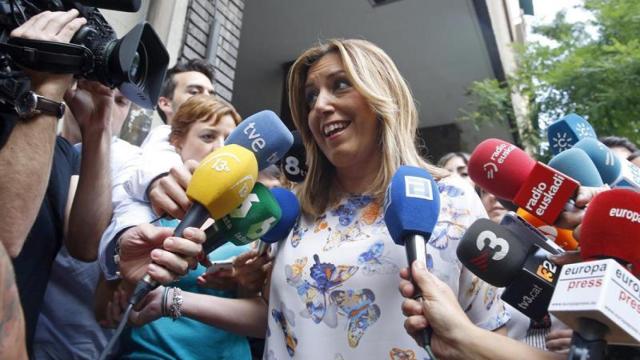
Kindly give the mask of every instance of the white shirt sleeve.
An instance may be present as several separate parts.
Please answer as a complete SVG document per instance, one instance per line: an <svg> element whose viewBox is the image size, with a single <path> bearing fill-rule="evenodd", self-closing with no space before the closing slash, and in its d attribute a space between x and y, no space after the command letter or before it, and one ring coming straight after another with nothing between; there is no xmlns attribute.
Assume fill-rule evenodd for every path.
<svg viewBox="0 0 640 360"><path fill-rule="evenodd" d="M141 159L141 150L136 146L130 144L120 139L114 138L111 150L112 192L112 199L113 213L111 221L100 240L98 257L100 266L107 280L112 280L117 278L117 273L118 269L113 260L115 244L114 237L122 230L128 227L150 222L153 218L153 214L149 209L148 205L139 203L131 199L124 189L124 183L131 175L134 170L139 167Z"/></svg>
<svg viewBox="0 0 640 360"><path fill-rule="evenodd" d="M169 125L160 125L153 129L149 134L141 146L142 152L140 166L136 168L124 184L124 188L128 195L137 201L148 202L147 193L147 189L151 182L158 176L169 171L172 167L181 165L182 161L174 146L170 144L169 139L171 128Z"/></svg>

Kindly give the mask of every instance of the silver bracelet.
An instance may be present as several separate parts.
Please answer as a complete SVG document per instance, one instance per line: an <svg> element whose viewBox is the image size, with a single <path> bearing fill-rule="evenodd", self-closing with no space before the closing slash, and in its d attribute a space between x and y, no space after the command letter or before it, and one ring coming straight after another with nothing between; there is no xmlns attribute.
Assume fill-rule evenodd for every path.
<svg viewBox="0 0 640 360"><path fill-rule="evenodd" d="M170 287L166 286L163 291L163 295L161 299L161 315L162 317L166 317L168 316L167 309L167 303L168 293L170 289Z"/></svg>
<svg viewBox="0 0 640 360"><path fill-rule="evenodd" d="M176 287L172 287L173 291L172 300L171 304L169 307L169 314L170 316L174 321L182 316L181 312L182 308L183 300L182 293L181 289Z"/></svg>

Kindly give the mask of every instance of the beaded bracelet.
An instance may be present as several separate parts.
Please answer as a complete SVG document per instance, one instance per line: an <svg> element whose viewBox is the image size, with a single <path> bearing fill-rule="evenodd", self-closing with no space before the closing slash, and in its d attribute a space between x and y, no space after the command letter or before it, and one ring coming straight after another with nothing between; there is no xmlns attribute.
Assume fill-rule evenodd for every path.
<svg viewBox="0 0 640 360"><path fill-rule="evenodd" d="M180 288L174 287L172 287L173 291L172 301L169 310L170 317L175 321L177 319L181 317L181 310L183 302L182 292Z"/></svg>

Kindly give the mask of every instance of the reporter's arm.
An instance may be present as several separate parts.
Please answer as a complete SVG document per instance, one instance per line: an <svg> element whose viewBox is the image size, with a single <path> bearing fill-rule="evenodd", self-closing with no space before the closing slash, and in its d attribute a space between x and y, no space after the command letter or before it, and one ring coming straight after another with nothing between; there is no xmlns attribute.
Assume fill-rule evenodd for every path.
<svg viewBox="0 0 640 360"><path fill-rule="evenodd" d="M4 359L27 359L26 345L25 340L25 325L23 313L16 284L11 260L7 254L4 246L0 243L0 347L0 353Z"/></svg>
<svg viewBox="0 0 640 360"><path fill-rule="evenodd" d="M415 261L412 273L415 281L422 291L424 299L422 303L412 299L414 292L414 285L408 281L409 276L408 269L403 269L400 274L404 279L401 283L400 288L401 294L407 298L403 303L402 310L406 317L405 328L409 334L419 340L418 334L428 325L433 329L432 348L438 358L445 359L513 359L516 353L518 359L561 359L561 355L536 349L494 332L482 329L474 325L459 306L456 297L448 286Z"/></svg>
<svg viewBox="0 0 640 360"><path fill-rule="evenodd" d="M0 204L0 212L4 218L0 225L0 240L5 246L9 255L15 258L20 252L27 235L34 222L43 200L51 170L56 134L57 118L51 115L41 114L30 119L18 121L5 145L0 151L0 169L3 169L3 175L0 179L0 194L3 194L3 200ZM34 16L13 31L10 36L62 42L68 42L74 34L87 20L78 17L77 9L66 12L44 12ZM62 101L65 92L72 83L72 75L58 75L30 72L32 90L39 95L55 101Z"/></svg>
<svg viewBox="0 0 640 360"><path fill-rule="evenodd" d="M56 117L42 115L28 120L19 120L5 145L0 151L0 169L4 169L0 179L0 193L4 197L0 204L0 214L3 214L3 219L0 223L0 241L6 248L8 254L14 259L21 251L26 237L34 222L42 203L48 184L53 158L53 154L56 141Z"/></svg>
<svg viewBox="0 0 640 360"><path fill-rule="evenodd" d="M197 320L223 330L246 336L264 338L267 326L267 317L268 305L263 298L259 297L236 299L224 298L206 294L200 294L182 291L183 302L181 308L182 316ZM163 297L164 288L157 288L142 301L139 311L133 311L129 319L133 325L140 326L164 316L161 312L161 301ZM170 305L173 297L173 289L169 289L166 305Z"/></svg>
<svg viewBox="0 0 640 360"><path fill-rule="evenodd" d="M113 101L113 91L99 84L82 81L78 84L78 89L67 97L67 102L80 126L83 140L80 175L69 218L69 226L65 239L65 243L70 255L79 260L87 262L96 261L101 235L109 224L112 213L112 202L110 160L111 137L110 120Z"/></svg>

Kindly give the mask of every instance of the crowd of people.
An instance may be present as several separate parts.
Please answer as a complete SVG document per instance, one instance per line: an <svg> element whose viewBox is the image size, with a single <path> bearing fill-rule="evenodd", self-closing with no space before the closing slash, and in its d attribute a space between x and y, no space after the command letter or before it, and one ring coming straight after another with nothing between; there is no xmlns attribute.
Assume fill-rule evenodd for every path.
<svg viewBox="0 0 640 360"><path fill-rule="evenodd" d="M552 359L566 357L573 331L552 316L543 324L533 322L500 300L501 290L479 279L460 262L455 251L462 236L475 220L486 217L498 224L512 205L475 185L467 173L468 154L457 152L444 155L436 167L422 158L416 146L418 115L410 89L391 58L380 48L365 40L332 40L305 50L292 65L288 78L288 95L293 121L304 142L308 171L303 183L288 183L273 166L263 170L257 180L270 187L290 187L298 197L302 211L290 234L263 254L252 245L237 246L229 243L202 257L206 226L187 228L180 238L172 232L193 204L185 191L200 161L223 144L242 119L233 106L215 95L212 66L201 59L180 63L168 70L156 108L165 123L153 129L139 148L117 138L131 103L121 92L87 80L74 81L71 76L28 71L34 93L67 105L61 132L56 136L57 116L44 112L19 120L9 113L0 128L6 142L0 150L2 209L0 240L0 324L0 357L7 359L97 359L113 336L137 283L146 276L162 284L148 294L125 320L129 325L108 357L131 359L314 359L430 358L420 333L429 326L432 330L431 348L438 359L490 358L495 359ZM402 164L426 169L437 182L441 206L438 221L428 244L427 263L407 264L405 249L394 244L384 223L384 195L393 175ZM10 36L67 42L84 22L77 11L39 13L12 32ZM610 137L601 141L637 165L640 160L637 148L627 140ZM232 267L210 272L206 265L231 258ZM585 204L602 189L582 189L578 192ZM564 222L565 227L576 228L581 224L579 215ZM555 259L561 265L576 253ZM413 299L418 287L425 301Z"/></svg>

